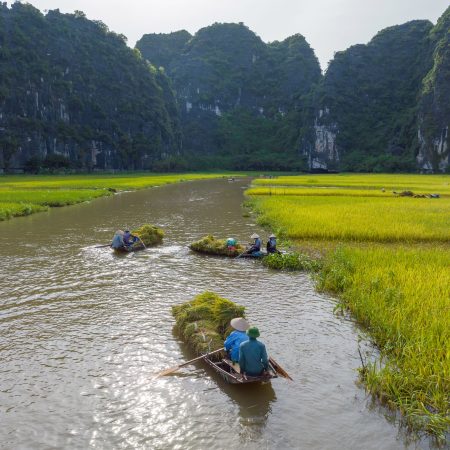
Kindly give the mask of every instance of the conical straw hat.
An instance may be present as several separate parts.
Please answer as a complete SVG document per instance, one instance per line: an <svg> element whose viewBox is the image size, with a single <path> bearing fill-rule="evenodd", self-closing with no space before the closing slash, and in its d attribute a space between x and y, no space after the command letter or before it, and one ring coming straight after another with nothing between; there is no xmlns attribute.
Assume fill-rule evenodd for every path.
<svg viewBox="0 0 450 450"><path fill-rule="evenodd" d="M230 323L231 326L235 329L239 331L246 331L249 327L250 326L248 322L243 318L239 317L240 318L233 318Z"/></svg>
<svg viewBox="0 0 450 450"><path fill-rule="evenodd" d="M254 233L253 235L252 233L251 239L256 239L260 237L258 234Z"/></svg>

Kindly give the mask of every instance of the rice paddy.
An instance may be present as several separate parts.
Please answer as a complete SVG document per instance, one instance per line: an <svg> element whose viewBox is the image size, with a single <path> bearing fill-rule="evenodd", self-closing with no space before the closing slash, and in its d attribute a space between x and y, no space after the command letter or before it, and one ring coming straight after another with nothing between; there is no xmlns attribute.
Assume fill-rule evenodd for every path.
<svg viewBox="0 0 450 450"><path fill-rule="evenodd" d="M259 222L264 225L282 229L284 235L292 239L307 239L372 242L428 242L433 241L450 242L450 198L430 199L417 199L404 197L384 199L383 198L332 196L318 194L314 196L256 196L255 201L255 208L260 213Z"/></svg>
<svg viewBox="0 0 450 450"><path fill-rule="evenodd" d="M398 192L405 190L410 190L416 193L436 193L450 195L450 177L447 175L424 175L402 174L339 174L335 175L327 174L325 175L314 175L282 176L275 178L263 178L255 180L254 184L258 186L295 186L324 188L329 187L351 188L358 190L379 190L383 189L392 193L393 191Z"/></svg>
<svg viewBox="0 0 450 450"><path fill-rule="evenodd" d="M176 174L164 175L152 174L102 175L69 175L59 176L55 175L45 176L30 176L22 175L0 176L0 221L45 210L49 207L65 206L92 200L101 197L111 195L115 192L142 189L185 181L223 177L225 174L203 174Z"/></svg>
<svg viewBox="0 0 450 450"><path fill-rule="evenodd" d="M401 411L405 421L412 429L427 431L443 444L450 426L450 176L392 175L349 175L345 174L285 177L255 180L255 186L248 191L262 225L278 230L279 235L291 240L304 249L324 250L323 267L317 276L317 287L338 295L338 311L349 310L360 324L367 330L380 352L379 359L368 361L360 376L369 391L388 406ZM420 194L437 193L441 198L421 198L397 197L392 191L398 192L407 189Z"/></svg>

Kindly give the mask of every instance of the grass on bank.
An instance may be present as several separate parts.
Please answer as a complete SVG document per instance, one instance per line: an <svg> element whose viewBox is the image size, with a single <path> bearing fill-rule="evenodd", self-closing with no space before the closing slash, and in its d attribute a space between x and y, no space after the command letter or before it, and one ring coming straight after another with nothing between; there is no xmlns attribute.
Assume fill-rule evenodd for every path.
<svg viewBox="0 0 450 450"><path fill-rule="evenodd" d="M48 209L47 207L35 204L17 203L10 202L6 203L0 203L0 221L6 220L10 219L14 217L25 216L32 214L36 212L44 211Z"/></svg>
<svg viewBox="0 0 450 450"><path fill-rule="evenodd" d="M363 377L369 390L392 407L399 408L413 428L425 430L443 439L450 422L450 249L440 248L431 249L381 246L370 248L340 248L328 255L318 281L319 289L329 291L339 295L341 308L348 308L359 322L368 330L380 350L381 356L379 361L370 363Z"/></svg>
<svg viewBox="0 0 450 450"><path fill-rule="evenodd" d="M210 174L206 173L190 174L172 174L168 175L146 174L111 175L67 175L63 176L53 175L40 176L36 175L31 176L23 175L0 176L0 221L45 210L49 207L64 206L79 203L110 195L114 192L142 189L185 181L217 178L230 175L224 174Z"/></svg>
<svg viewBox="0 0 450 450"><path fill-rule="evenodd" d="M387 188L447 194L450 176L387 175L320 175L264 180L255 180L255 184L280 186L276 195L260 195L252 189L247 191L263 225L278 230L277 234L292 240L301 248L309 247L310 253L324 255L322 268L317 276L319 289L338 294L340 309L349 309L358 322L367 329L380 350L380 359L369 364L362 377L368 389L390 407L399 409L412 429L428 431L443 444L450 426L450 199L379 198L370 194L353 196L355 190L369 190ZM316 191L316 195L284 195L281 190L304 185L306 180L315 187L297 188ZM349 195L328 196L327 185L349 189Z"/></svg>

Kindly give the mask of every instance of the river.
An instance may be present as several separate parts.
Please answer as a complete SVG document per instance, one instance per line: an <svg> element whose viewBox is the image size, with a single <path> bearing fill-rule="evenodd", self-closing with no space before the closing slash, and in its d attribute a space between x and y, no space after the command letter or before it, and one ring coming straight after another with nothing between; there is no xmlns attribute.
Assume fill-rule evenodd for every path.
<svg viewBox="0 0 450 450"><path fill-rule="evenodd" d="M256 229L266 236L242 210L243 190L249 181L208 180L172 185L120 195L0 223L0 447L7 449L238 449L383 449L428 448L428 441L412 442L384 409L374 405L357 383L358 351L358 329L350 319L333 315L334 300L315 291L309 275L268 271L258 261L223 259L193 254L186 245L210 232L219 237L235 236L244 243ZM252 323L258 326L269 351L294 379L293 383L278 378L269 385L248 387L227 385L200 362L165 378L151 379L154 373L194 357L174 333L171 306L187 300L205 290L211 290L245 306ZM147 222L163 227L166 235L163 246L123 256L114 255L109 249L94 247L109 241L115 229L139 226Z"/></svg>

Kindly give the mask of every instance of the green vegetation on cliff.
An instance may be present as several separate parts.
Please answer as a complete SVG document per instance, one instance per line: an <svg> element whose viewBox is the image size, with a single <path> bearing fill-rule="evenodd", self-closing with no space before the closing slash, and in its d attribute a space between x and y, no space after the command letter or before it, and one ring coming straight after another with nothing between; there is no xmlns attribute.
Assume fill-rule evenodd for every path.
<svg viewBox="0 0 450 450"><path fill-rule="evenodd" d="M191 38L184 32L172 33L167 35L153 34L146 35L137 43L137 47L150 62L157 66L163 65L174 86L180 106L183 131L183 146L188 162L199 168L220 167L234 169L299 170L306 167L305 161L298 155L299 123L301 117L297 111L302 109L304 95L320 80L321 73L317 58L303 36L299 35L292 36L283 41L266 44L243 24L221 24L217 23L200 30ZM163 55L160 48L167 49Z"/></svg>
<svg viewBox="0 0 450 450"><path fill-rule="evenodd" d="M356 45L345 51L336 53L335 57L331 62L316 95L318 108L322 110L322 115L318 119L318 124L330 127L334 124L337 131L336 142L340 155L339 169L346 171L413 171L416 166L415 156L418 150L416 117L417 113L417 102L422 80L430 67L429 48L427 38L433 26L429 21L413 21L402 25L388 28L380 32L366 45Z"/></svg>
<svg viewBox="0 0 450 450"><path fill-rule="evenodd" d="M429 39L434 49L433 58L433 65L424 80L421 94L419 117L419 131L420 147L419 160L424 167L434 171L444 170L449 158L450 150L450 138L449 134L450 122L450 6L432 30Z"/></svg>
<svg viewBox="0 0 450 450"><path fill-rule="evenodd" d="M179 151L180 139L175 101L168 81L164 75L145 61L138 52L128 47L123 36L110 32L103 22L87 20L83 13L61 14L59 10L49 11L45 16L31 5L15 2L9 9L4 2L0 7L0 126L3 131L0 135L0 167L10 168L21 167L28 161L33 160L32 168L39 167L49 155L55 154L72 166L85 169L98 168L124 168L131 169L154 168L164 158Z"/></svg>

